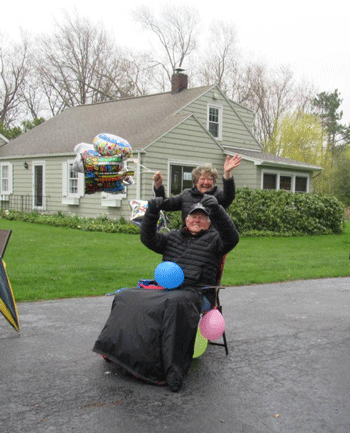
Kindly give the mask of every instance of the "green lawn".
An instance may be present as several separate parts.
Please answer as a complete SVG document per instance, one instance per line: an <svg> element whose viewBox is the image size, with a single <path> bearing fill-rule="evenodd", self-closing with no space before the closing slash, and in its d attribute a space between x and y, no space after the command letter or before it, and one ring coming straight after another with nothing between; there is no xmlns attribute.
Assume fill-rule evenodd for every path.
<svg viewBox="0 0 350 433"><path fill-rule="evenodd" d="M4 258L11 283L17 302L34 300L103 295L121 287L134 286L140 278L153 278L153 271L162 258L142 245L138 235L116 234L82 231L14 221L0 220L0 229L12 229L12 234ZM240 244L227 256L222 285L240 285L315 278L350 276L349 256L350 248L350 223L342 235L286 238L241 238Z"/></svg>

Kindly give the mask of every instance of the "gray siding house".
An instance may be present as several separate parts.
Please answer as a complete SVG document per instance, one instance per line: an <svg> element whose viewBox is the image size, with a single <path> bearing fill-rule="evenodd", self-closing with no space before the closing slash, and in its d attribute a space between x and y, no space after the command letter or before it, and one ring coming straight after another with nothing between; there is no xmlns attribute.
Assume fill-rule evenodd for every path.
<svg viewBox="0 0 350 433"><path fill-rule="evenodd" d="M107 216L111 218L129 218L131 209L128 200L137 199L148 200L153 196L152 185L152 174L158 170L162 171L168 195L178 193L184 188L192 186L191 171L196 165L211 162L222 175L226 155L241 154L242 163L233 171L236 187L284 189L294 192L312 192L312 177L320 171L319 167L263 153L260 145L252 134L253 112L227 98L217 85L188 89L187 76L182 73L174 73L171 92L69 108L12 141L0 143L0 201L2 209L23 207L53 213L60 211L86 217ZM128 170L135 170L134 185L128 187L125 194L110 194L104 193L84 194L84 173L74 173L71 169L75 157L74 148L78 143L90 143L100 133L114 134L128 140L133 150L133 159L128 161Z"/></svg>
<svg viewBox="0 0 350 433"><path fill-rule="evenodd" d="M8 143L9 140L0 133L0 146L3 146L4 144Z"/></svg>

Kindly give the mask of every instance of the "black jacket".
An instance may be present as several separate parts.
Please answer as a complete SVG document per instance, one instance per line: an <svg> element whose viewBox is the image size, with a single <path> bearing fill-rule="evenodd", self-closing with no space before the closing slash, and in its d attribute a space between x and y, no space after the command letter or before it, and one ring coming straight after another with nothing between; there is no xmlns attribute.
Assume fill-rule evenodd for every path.
<svg viewBox="0 0 350 433"><path fill-rule="evenodd" d="M192 205L201 201L204 195L198 191L196 187L186 189L181 193L172 197L169 197L167 201L167 207L162 210L167 211L175 211L182 210L182 219L184 221ZM205 194L214 195L217 199L219 204L223 206L226 209L231 204L235 197L235 186L233 176L229 179L223 178L223 189L215 186ZM164 185L159 188L154 190L156 197L161 197L165 198L165 194Z"/></svg>
<svg viewBox="0 0 350 433"><path fill-rule="evenodd" d="M176 263L183 269L185 276L184 285L197 286L215 285L217 273L221 257L226 254L235 247L239 240L239 234L234 224L221 205L214 214L210 218L215 221L215 229L212 224L208 231L203 231L197 235L193 236L185 227L179 230L175 230L165 233L158 232L156 228L157 221L159 217L159 213L151 213L147 210L144 217L141 228L141 241L150 249L160 254L163 254L163 261L171 261ZM168 201L167 198L164 203Z"/></svg>

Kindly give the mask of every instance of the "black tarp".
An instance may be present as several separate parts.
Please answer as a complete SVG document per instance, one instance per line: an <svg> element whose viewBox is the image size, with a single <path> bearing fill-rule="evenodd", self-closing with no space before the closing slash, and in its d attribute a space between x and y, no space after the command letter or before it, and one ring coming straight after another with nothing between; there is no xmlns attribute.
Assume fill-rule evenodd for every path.
<svg viewBox="0 0 350 433"><path fill-rule="evenodd" d="M178 381L182 382L182 378L187 372L193 356L194 345L200 314L202 295L194 289L168 290L156 290L133 288L118 293L113 300L111 312L107 321L93 348L94 351L119 364L135 376L153 383L167 383L171 386Z"/></svg>

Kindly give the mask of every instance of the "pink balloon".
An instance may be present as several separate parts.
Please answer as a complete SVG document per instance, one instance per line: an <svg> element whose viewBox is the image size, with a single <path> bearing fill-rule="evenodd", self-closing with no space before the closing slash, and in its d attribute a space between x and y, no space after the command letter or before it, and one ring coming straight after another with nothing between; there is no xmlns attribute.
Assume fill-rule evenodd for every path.
<svg viewBox="0 0 350 433"><path fill-rule="evenodd" d="M201 320L199 325L202 335L209 340L215 340L221 337L225 329L225 324L224 319L222 315L216 307L205 314Z"/></svg>

